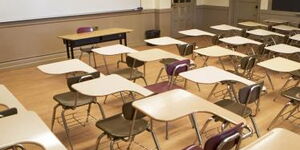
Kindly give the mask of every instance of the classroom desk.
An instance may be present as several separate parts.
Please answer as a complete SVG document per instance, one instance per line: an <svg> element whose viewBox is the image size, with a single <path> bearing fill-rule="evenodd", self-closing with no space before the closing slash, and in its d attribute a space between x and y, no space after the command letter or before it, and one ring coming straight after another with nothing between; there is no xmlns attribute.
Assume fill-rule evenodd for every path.
<svg viewBox="0 0 300 150"><path fill-rule="evenodd" d="M251 29L259 27L263 27L267 28L268 26L264 24L256 22L251 21L247 21L245 22L241 22L237 24L245 27L249 29Z"/></svg>
<svg viewBox="0 0 300 150"><path fill-rule="evenodd" d="M274 38L274 36L284 37L285 35L279 33L266 30L262 29L253 29L255 30L246 31L246 33L256 36L263 38L264 40L268 40L269 37L273 42L275 45L276 43L276 42Z"/></svg>
<svg viewBox="0 0 300 150"><path fill-rule="evenodd" d="M185 44L187 43L182 41L169 37L158 37L160 38L156 38L144 40L145 42L153 45L163 46L166 45L181 44Z"/></svg>
<svg viewBox="0 0 300 150"><path fill-rule="evenodd" d="M222 108L210 102L187 91L180 89L175 89L166 92L149 97L139 100L133 102L133 107L140 111L151 118L151 122L154 120L165 122L173 121L183 117L189 116L192 118L192 122L195 128L196 134L198 138L199 143L202 143L201 137L199 133L197 122L195 118L195 113L209 113L220 117L234 124L242 123L247 124L246 120L240 116ZM151 124L151 128L153 131L152 122Z"/></svg>
<svg viewBox="0 0 300 150"><path fill-rule="evenodd" d="M46 125L39 117L36 113L32 112L24 112L17 115L15 115L3 118L0 119L0 131L1 135L0 142L0 149L18 144L26 143L35 144L40 146L46 150L67 150L64 146L50 130Z"/></svg>
<svg viewBox="0 0 300 150"><path fill-rule="evenodd" d="M299 150L300 146L300 135L297 134L285 129L281 128L276 128L267 133L266 134L250 144L242 148L241 150Z"/></svg>
<svg viewBox="0 0 300 150"><path fill-rule="evenodd" d="M72 59L68 60L52 63L38 66L37 68L43 72L49 74L57 75L70 73L79 72L84 72L89 73L96 72L97 70L81 61L77 59Z"/></svg>
<svg viewBox="0 0 300 150"><path fill-rule="evenodd" d="M184 35L191 36L214 36L217 34L212 33L197 29L191 29L187 30L179 31L179 33Z"/></svg>
<svg viewBox="0 0 300 150"><path fill-rule="evenodd" d="M125 91L134 92L138 93L144 96L148 96L152 94L153 94L153 92L143 87L124 78L118 75L114 74L113 74L111 75L110 75L94 79L78 83L72 85L72 89L73 88L80 93L85 95L98 97L102 96L106 96L112 94Z"/></svg>
<svg viewBox="0 0 300 150"><path fill-rule="evenodd" d="M105 56L121 55L121 62L126 62L123 59L122 54L133 53L138 51L136 50L135 50L129 47L119 44L114 44L116 45L107 46L99 48L92 49L92 51L103 56L103 58L107 72L109 75L109 71L107 63Z"/></svg>
<svg viewBox="0 0 300 150"><path fill-rule="evenodd" d="M225 70L225 67L221 58L222 57L227 56L231 56L246 57L247 55L234 51L230 50L231 49L224 48L220 46L214 45L215 46L211 46L204 48L202 48L194 50L194 53L196 53L202 56L206 56L206 58L203 64L203 66L206 66L208 61L209 57L218 57L219 60L221 64L223 69ZM232 62L234 67L235 67L236 70L236 63L234 62ZM233 60L235 59L230 59Z"/></svg>
<svg viewBox="0 0 300 150"><path fill-rule="evenodd" d="M124 43L127 47L127 33L132 31L134 31L130 29L118 28L110 28L108 29L104 29L91 32L83 33L79 33L66 35L58 36L58 38L62 39L66 47L67 57L73 59L74 57L73 48L76 47L93 44L110 41L117 40L119 40L119 43L122 44L124 39Z"/></svg>
<svg viewBox="0 0 300 150"><path fill-rule="evenodd" d="M219 41L221 41L228 45L229 46L233 48L233 50L236 50L236 47L249 44L260 45L263 43L250 39L239 36L231 36L233 37L228 37L219 39ZM255 54L254 50L253 49L252 47L251 49L253 54Z"/></svg>
<svg viewBox="0 0 300 150"><path fill-rule="evenodd" d="M272 26L272 28L278 30L288 32L296 31L300 31L300 28L295 27L287 25L275 25L277 26Z"/></svg>
<svg viewBox="0 0 300 150"><path fill-rule="evenodd" d="M268 70L274 71L277 72L281 72L286 73L294 71L300 69L300 63L284 58L280 57L276 57L259 63L256 64L259 66L265 68ZM274 86L269 74L267 70L266 73L266 74L269 81L271 85L272 89L273 90L274 90Z"/></svg>
<svg viewBox="0 0 300 150"><path fill-rule="evenodd" d="M255 84L255 82L242 77L237 75L218 68L213 66L206 66L208 67L197 68L199 69L190 70L186 72L181 73L178 75L182 77L186 80L189 80L198 84L215 84L215 85L212 90L207 99L210 99L214 90L215 90L218 84L222 81L236 81L242 83L246 85L250 85ZM230 85L232 83L229 83L229 85L232 91L235 94L234 90L232 85ZM233 95L235 99L237 99L237 95ZM263 86L263 90L266 90L265 86L264 88ZM233 98L231 94L232 100Z"/></svg>
<svg viewBox="0 0 300 150"><path fill-rule="evenodd" d="M295 34L297 35L294 35L290 37L288 37L292 40L300 42L300 34Z"/></svg>
<svg viewBox="0 0 300 150"><path fill-rule="evenodd" d="M265 47L265 49L270 51L278 53L287 54L300 53L300 48L293 46L285 44L276 44L278 45L274 45Z"/></svg>
<svg viewBox="0 0 300 150"><path fill-rule="evenodd" d="M221 31L231 31L232 30L241 31L242 29L237 27L225 24L220 24L222 25L218 25L210 26L210 28Z"/></svg>
<svg viewBox="0 0 300 150"><path fill-rule="evenodd" d="M287 24L289 22L285 20L275 19L267 19L263 21L271 25Z"/></svg>
<svg viewBox="0 0 300 150"><path fill-rule="evenodd" d="M2 106L9 108L13 108L13 107L17 108L18 112L21 113L28 111L25 108L13 94L7 89L4 85L0 84L0 105L4 105Z"/></svg>

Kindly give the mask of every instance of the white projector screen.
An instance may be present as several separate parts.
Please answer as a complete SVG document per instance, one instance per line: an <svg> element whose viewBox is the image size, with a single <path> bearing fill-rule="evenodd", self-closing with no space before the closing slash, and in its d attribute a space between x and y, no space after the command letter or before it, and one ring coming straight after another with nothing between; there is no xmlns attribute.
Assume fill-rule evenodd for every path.
<svg viewBox="0 0 300 150"><path fill-rule="evenodd" d="M0 23L7 22L28 20L50 18L59 17L72 16L92 14L121 11L138 9L136 8L141 7L140 0L0 0Z"/></svg>

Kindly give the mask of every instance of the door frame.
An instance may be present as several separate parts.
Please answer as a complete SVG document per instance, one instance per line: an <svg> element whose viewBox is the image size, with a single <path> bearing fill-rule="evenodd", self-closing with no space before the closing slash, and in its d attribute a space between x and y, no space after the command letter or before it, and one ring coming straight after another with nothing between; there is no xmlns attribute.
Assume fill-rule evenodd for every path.
<svg viewBox="0 0 300 150"><path fill-rule="evenodd" d="M232 25L236 25L237 24L236 20L235 11L238 6L238 1L240 0L229 0L229 18L228 23ZM256 21L258 21L260 18L260 10L261 0L257 0L257 17Z"/></svg>

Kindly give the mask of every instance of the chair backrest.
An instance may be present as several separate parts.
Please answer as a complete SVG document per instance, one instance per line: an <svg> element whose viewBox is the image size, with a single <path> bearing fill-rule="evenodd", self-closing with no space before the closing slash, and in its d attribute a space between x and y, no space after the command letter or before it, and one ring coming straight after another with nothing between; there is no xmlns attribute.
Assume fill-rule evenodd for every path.
<svg viewBox="0 0 300 150"><path fill-rule="evenodd" d="M95 31L96 28L94 27L81 27L77 28L77 33L82 33L91 32Z"/></svg>
<svg viewBox="0 0 300 150"><path fill-rule="evenodd" d="M168 64L166 65L166 69L167 75L172 76L178 76L179 73L184 72L188 70L190 65L190 60L188 59L184 59L186 60L181 60L173 62L174 63Z"/></svg>
<svg viewBox="0 0 300 150"><path fill-rule="evenodd" d="M71 92L72 90L73 92L75 91L71 86L76 83L79 83L80 82L89 80L100 77L100 72L95 72L91 73L78 76L72 77L67 78L67 84Z"/></svg>
<svg viewBox="0 0 300 150"><path fill-rule="evenodd" d="M129 120L133 120L134 118L134 114L136 110L132 105L133 101L131 102L130 102L123 104L122 109L122 113L125 119ZM136 117L135 119L137 120L142 118L146 116L145 115L139 111L137 111Z"/></svg>
<svg viewBox="0 0 300 150"><path fill-rule="evenodd" d="M2 118L13 115L17 114L18 112L16 108L11 108L1 111L0 112L0 118Z"/></svg>
<svg viewBox="0 0 300 150"><path fill-rule="evenodd" d="M136 68L144 65L144 62L137 60L131 57L127 56L126 59L126 63L128 67L132 68Z"/></svg>
<svg viewBox="0 0 300 150"><path fill-rule="evenodd" d="M265 46L267 45L264 44L262 44L257 47L257 51L256 54L260 56L264 55L264 53L265 55L267 51L265 50Z"/></svg>
<svg viewBox="0 0 300 150"><path fill-rule="evenodd" d="M248 57L243 57L240 62L241 64L240 68L244 70L250 70L255 66L256 58L252 56L246 56Z"/></svg>
<svg viewBox="0 0 300 150"><path fill-rule="evenodd" d="M196 45L196 43L193 43L189 44L176 44L178 50L180 55L182 56L186 56L192 54L195 49Z"/></svg>
<svg viewBox="0 0 300 150"><path fill-rule="evenodd" d="M235 127L225 131L208 139L205 144L204 146L204 150L229 150L236 146L238 147L240 143L241 139L241 134L243 126L242 122L241 124L236 125Z"/></svg>
<svg viewBox="0 0 300 150"><path fill-rule="evenodd" d="M238 93L239 98L238 99L241 104L249 104L254 102L258 100L259 100L260 96L263 86L264 83L262 82L255 84L241 88L239 91L239 95Z"/></svg>

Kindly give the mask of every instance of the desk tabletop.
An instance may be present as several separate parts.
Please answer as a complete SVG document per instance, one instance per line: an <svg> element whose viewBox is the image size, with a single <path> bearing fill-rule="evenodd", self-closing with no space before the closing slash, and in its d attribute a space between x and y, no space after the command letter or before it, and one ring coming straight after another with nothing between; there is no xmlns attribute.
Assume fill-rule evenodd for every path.
<svg viewBox="0 0 300 150"><path fill-rule="evenodd" d="M182 41L169 37L158 37L160 38L156 38L144 40L145 42L153 45L157 45L162 46L166 45L181 44L185 44L187 43Z"/></svg>
<svg viewBox="0 0 300 150"><path fill-rule="evenodd" d="M4 85L0 84L0 105L3 105L8 108L13 108L13 107L17 108L18 112L23 112L28 111L25 108L13 94L7 89Z"/></svg>
<svg viewBox="0 0 300 150"><path fill-rule="evenodd" d="M261 23L250 21L244 21L246 22L241 22L237 24L248 27L269 27L266 25Z"/></svg>
<svg viewBox="0 0 300 150"><path fill-rule="evenodd" d="M73 88L80 93L90 96L104 96L120 92L129 91L135 92L140 94L144 96L148 96L152 94L153 94L153 92L143 87L124 78L118 75L114 74L106 76L78 83L72 85L72 89Z"/></svg>
<svg viewBox="0 0 300 150"><path fill-rule="evenodd" d="M287 25L275 25L277 26L273 26L271 27L278 30L287 31L300 30L300 28L295 27Z"/></svg>
<svg viewBox="0 0 300 150"><path fill-rule="evenodd" d="M248 145L241 149L242 150L299 150L300 146L300 135L292 132L288 130L281 128L277 128L275 129L274 129L269 132L252 143Z"/></svg>
<svg viewBox="0 0 300 150"><path fill-rule="evenodd" d="M293 40L300 41L300 34L297 34L288 38L292 39L290 40Z"/></svg>
<svg viewBox="0 0 300 150"><path fill-rule="evenodd" d="M218 39L221 41L227 44L239 46L241 45L250 44L260 45L263 43L250 39L239 36L231 36L233 37L229 37Z"/></svg>
<svg viewBox="0 0 300 150"><path fill-rule="evenodd" d="M234 51L220 46L214 45L215 46L211 46L204 48L202 48L194 50L194 52L199 54L211 57L215 57L230 56L235 56L244 57L248 56L246 55L245 54Z"/></svg>
<svg viewBox="0 0 300 150"><path fill-rule="evenodd" d="M191 36L215 36L215 34L213 33L207 32L202 30L196 29L191 29L187 30L179 31L179 33L184 35Z"/></svg>
<svg viewBox="0 0 300 150"><path fill-rule="evenodd" d="M134 107L148 116L153 119L159 121L172 121L186 116L190 114L200 112L213 114L219 116L232 123L236 124L243 123L247 124L244 118L241 117L212 103L207 100L197 96L189 92L182 89L175 89L159 94L139 100L133 102L133 107Z"/></svg>
<svg viewBox="0 0 300 150"><path fill-rule="evenodd" d="M173 58L179 60L183 60L188 58L186 58L172 53L159 49L156 48L154 49L145 50L134 53L131 53L127 55L129 56L136 59L140 61L146 62L155 61L168 58Z"/></svg>
<svg viewBox="0 0 300 150"><path fill-rule="evenodd" d="M289 54L296 53L300 53L300 48L293 46L285 44L276 44L278 45L274 45L266 47L264 48L270 51L276 52L279 53Z"/></svg>
<svg viewBox="0 0 300 150"><path fill-rule="evenodd" d="M122 33L126 33L134 31L130 29L120 28L110 28L106 29L103 29L91 32L81 33L70 34L66 35L59 36L57 37L65 40L70 40L74 41L77 40L90 38L102 36L117 34Z"/></svg>
<svg viewBox="0 0 300 150"><path fill-rule="evenodd" d="M279 19L267 19L263 21L267 23L278 24L283 24L288 23L288 21Z"/></svg>
<svg viewBox="0 0 300 150"><path fill-rule="evenodd" d="M90 73L98 71L96 70L92 67L86 64L78 59L71 59L69 60L68 60L52 63L38 66L37 68L43 72L49 74L54 74L54 75L70 73L75 72L83 72Z"/></svg>
<svg viewBox="0 0 300 150"><path fill-rule="evenodd" d="M300 63L284 58L280 57L276 57L259 63L257 63L257 65L265 68L271 70L279 72L291 72L300 69Z"/></svg>
<svg viewBox="0 0 300 150"><path fill-rule="evenodd" d="M242 29L237 27L225 24L221 24L221 25L210 26L210 28L217 30L224 31L234 30L241 31Z"/></svg>
<svg viewBox="0 0 300 150"><path fill-rule="evenodd" d="M17 144L22 143L31 143L36 144L43 147L46 150L67 150L63 145L57 138L50 130L46 125L39 117L36 113L32 112L24 112L17 115L14 115L0 119L0 131L2 138L0 138L0 149Z"/></svg>
<svg viewBox="0 0 300 150"><path fill-rule="evenodd" d="M279 33L266 30L262 29L253 29L255 30L246 31L247 33L258 36L269 36L273 35L277 36L284 37L285 35Z"/></svg>
<svg viewBox="0 0 300 150"><path fill-rule="evenodd" d="M132 53L137 52L137 50L131 48L124 45L119 44L115 44L115 45L108 46L92 49L92 51L101 55L104 55L109 56L121 54Z"/></svg>

